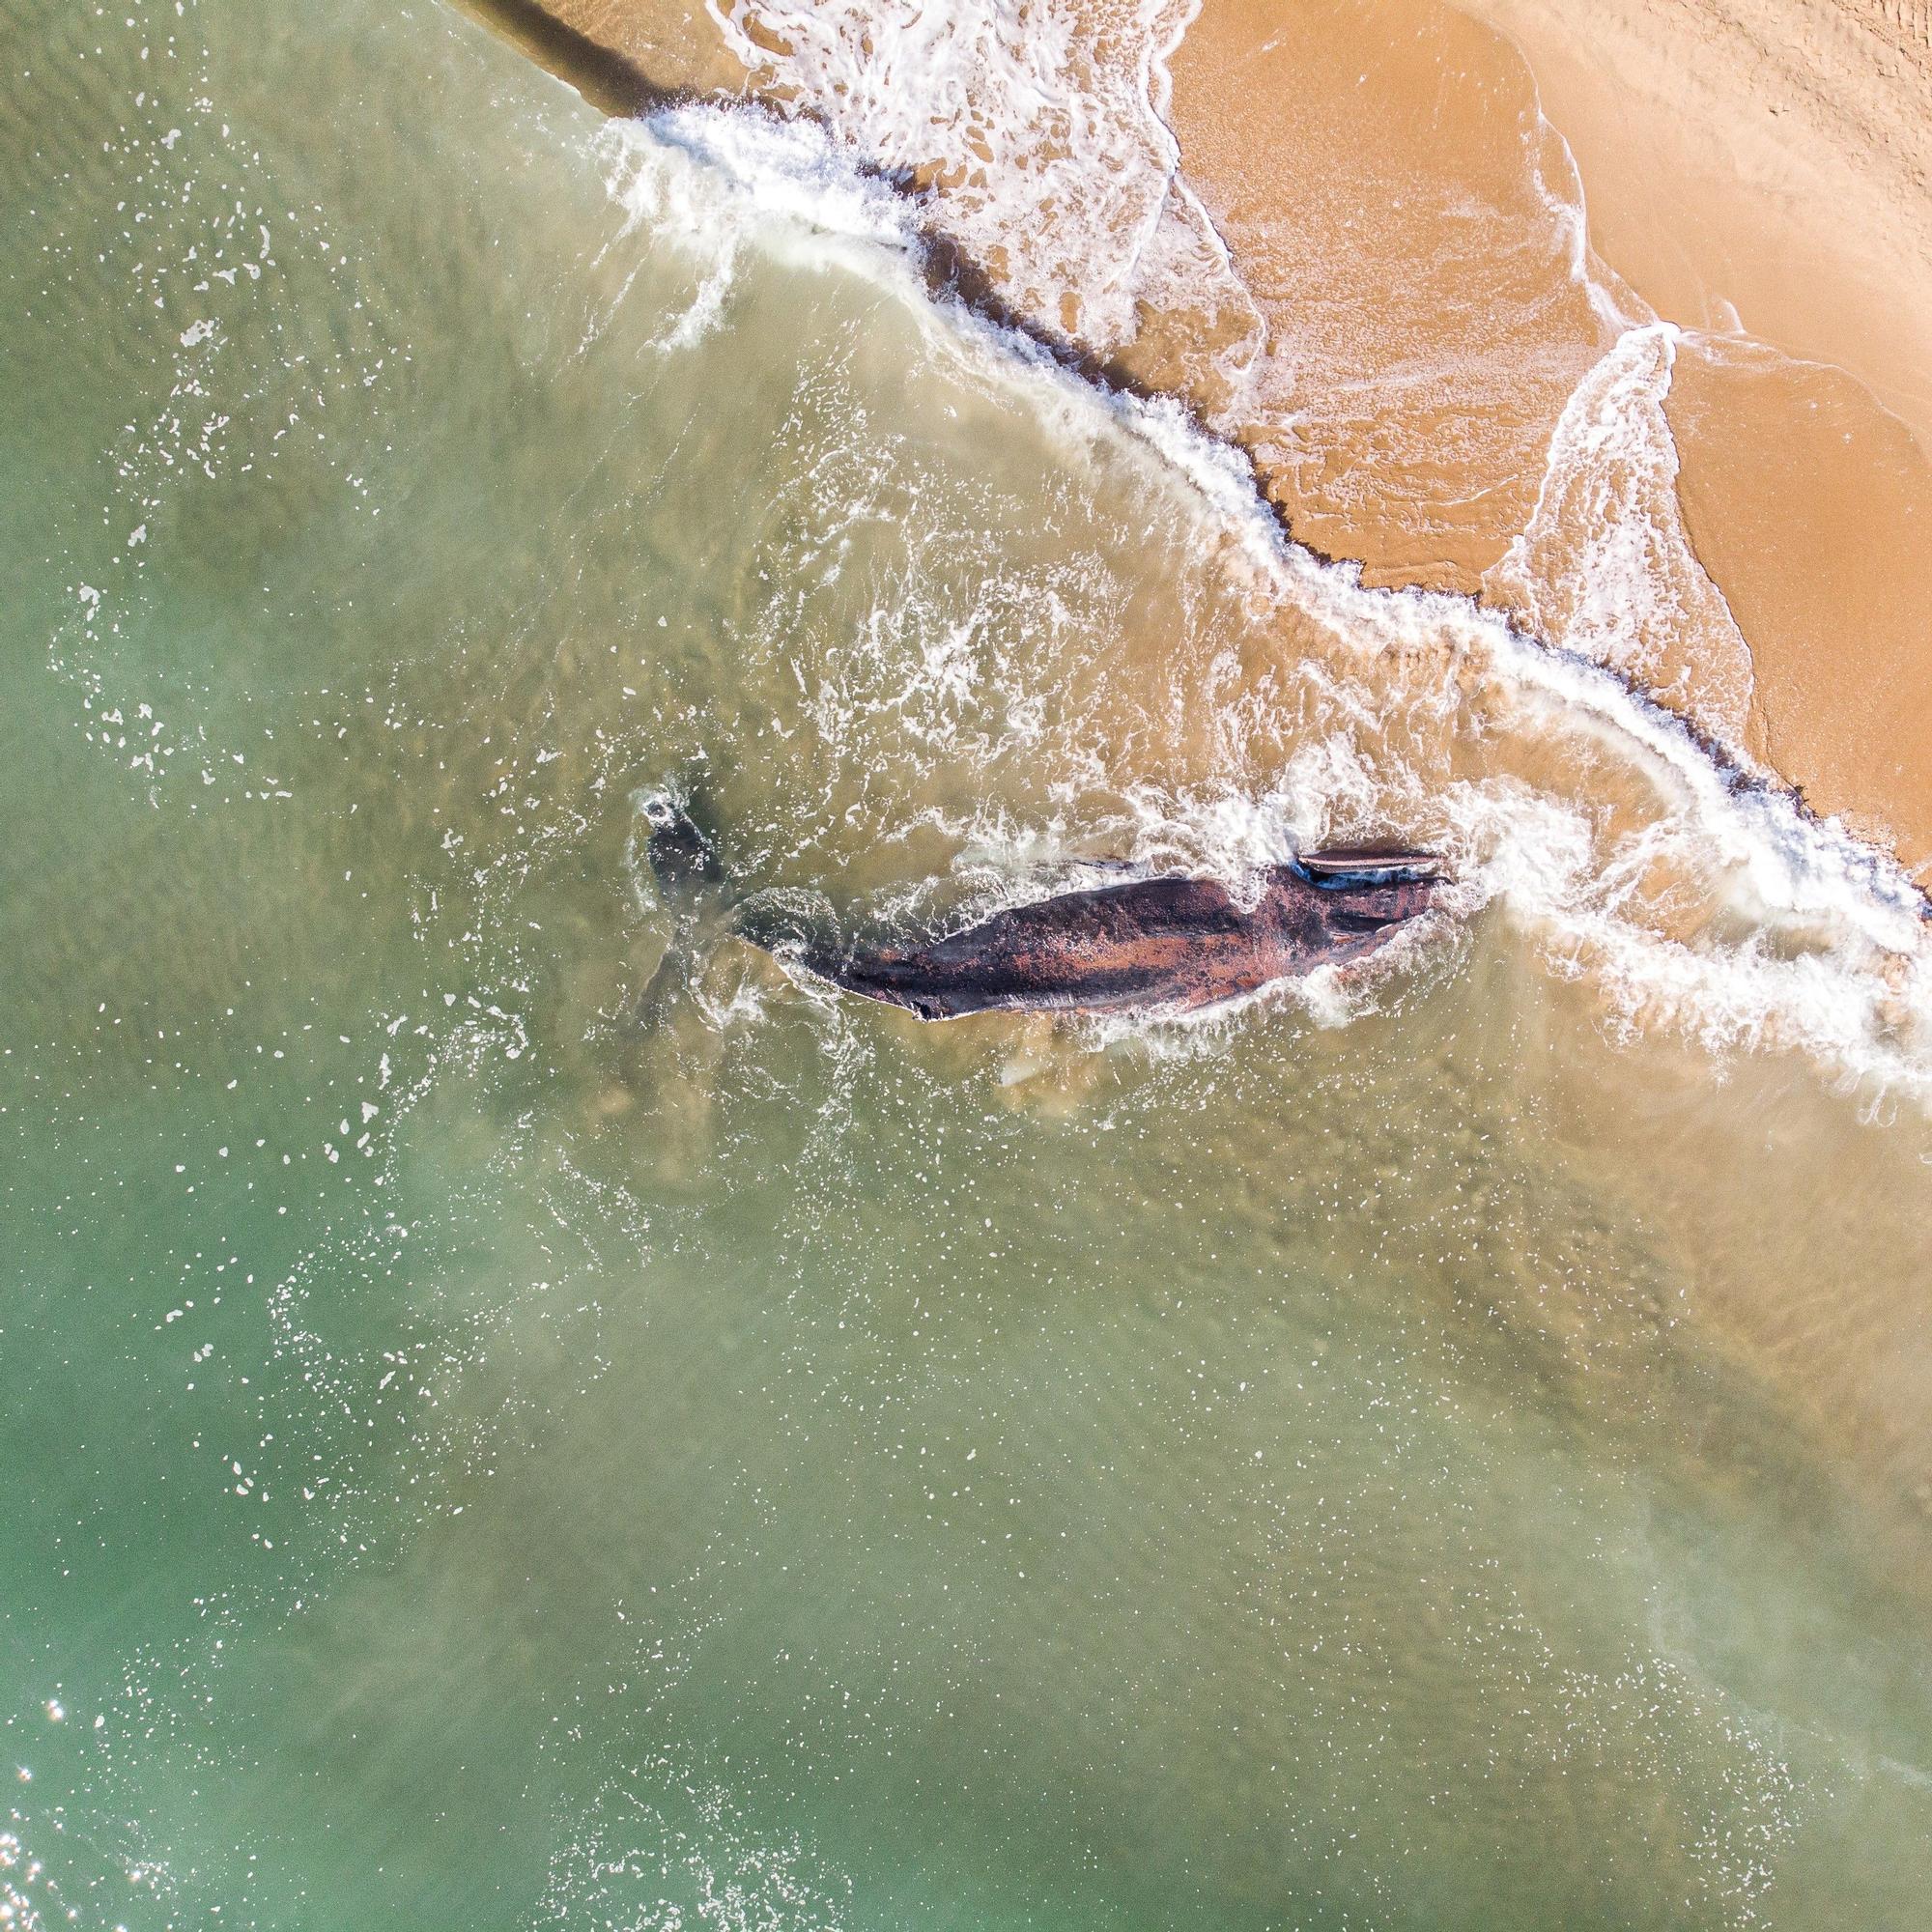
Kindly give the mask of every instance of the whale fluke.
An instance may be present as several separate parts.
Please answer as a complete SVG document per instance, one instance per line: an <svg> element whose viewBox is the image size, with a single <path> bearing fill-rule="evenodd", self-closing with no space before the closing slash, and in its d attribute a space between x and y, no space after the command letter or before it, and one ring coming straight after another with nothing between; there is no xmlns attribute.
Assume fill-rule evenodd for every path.
<svg viewBox="0 0 1932 1932"><path fill-rule="evenodd" d="M686 805L668 789L644 793L638 805L649 827L646 857L660 886L669 891L723 883L724 872L714 844L697 824Z"/></svg>

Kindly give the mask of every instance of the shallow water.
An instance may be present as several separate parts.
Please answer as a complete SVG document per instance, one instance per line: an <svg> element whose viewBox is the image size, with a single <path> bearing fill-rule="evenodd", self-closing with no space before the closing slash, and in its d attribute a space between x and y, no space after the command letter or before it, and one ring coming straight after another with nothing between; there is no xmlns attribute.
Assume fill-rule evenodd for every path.
<svg viewBox="0 0 1932 1932"><path fill-rule="evenodd" d="M268 27L235 0L82 14L34 2L9 14L0 138L28 216L7 232L5 805L0 1708L14 1785L0 1861L14 1922L143 1926L1906 1925L1932 1879L1923 963L1909 901L1776 802L1727 790L1684 738L1582 665L1540 659L1454 602L1371 596L1289 552L1175 423L1117 412L920 293L902 210L810 144L713 114L618 132L459 15L350 1ZM703 798L734 883L851 929L1012 900L1101 855L1238 869L1302 839L1382 829L1437 839L1457 862L1455 915L1355 982L1320 982L1196 1027L935 1029L840 1001L720 938L661 1027L637 1016L673 925L637 864L637 792L674 781Z"/></svg>

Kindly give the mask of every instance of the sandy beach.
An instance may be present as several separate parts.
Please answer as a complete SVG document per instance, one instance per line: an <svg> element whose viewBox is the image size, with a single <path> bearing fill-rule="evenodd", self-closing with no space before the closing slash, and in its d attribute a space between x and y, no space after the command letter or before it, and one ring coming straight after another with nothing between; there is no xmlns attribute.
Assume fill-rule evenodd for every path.
<svg viewBox="0 0 1932 1932"><path fill-rule="evenodd" d="M1151 387L1171 389L1245 450L1297 537L1378 583L1462 589L1512 612L1542 638L1605 661L1899 858L1923 883L1932 872L1932 646L1918 585L1932 555L1932 53L1924 6L1732 0L1719 9L1552 0L1317 0L1298 6L1210 0L1197 14L1089 5L1058 11L1053 71L996 85L1017 56L996 9L934 35L893 14L745 0L715 14L682 0L496 0L481 10L571 77L612 92L582 56L600 49L672 93L741 94L818 116L874 161L913 170L933 190L935 229L956 238L1013 311ZM537 17L554 17L570 40L534 43Z"/></svg>

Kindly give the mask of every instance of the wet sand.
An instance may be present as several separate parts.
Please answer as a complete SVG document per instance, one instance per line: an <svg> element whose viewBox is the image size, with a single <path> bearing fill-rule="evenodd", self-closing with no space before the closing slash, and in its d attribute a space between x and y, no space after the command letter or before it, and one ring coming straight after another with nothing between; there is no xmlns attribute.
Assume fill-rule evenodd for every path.
<svg viewBox="0 0 1932 1932"><path fill-rule="evenodd" d="M1932 635L1916 590L1932 559L1932 390L1922 377L1932 352L1932 55L1923 7L1731 0L1719 10L1543 0L1316 0L1294 7L1210 0L1169 50L1180 13L1154 22L1096 0L1065 12L1074 81L1009 143L997 124L1015 99L953 71L928 116L881 109L937 43L888 48L856 7L789 14L778 0L725 9L735 47L691 0L543 0L569 32L672 92L747 94L819 113L848 138L917 171L996 294L1035 326L1186 402L1246 450L1297 537L1380 584L1457 588L1512 611L1541 637L1606 662L1898 856L1924 883L1932 872ZM1162 165L1156 107L1179 149L1179 175L1151 204L1122 197L1121 180ZM1025 234L1014 228L1000 171L1037 184ZM1151 75L1146 128L1130 127L1134 89L1106 90L1139 64ZM528 37L529 0L477 9ZM568 73L577 60L555 45L531 49ZM1092 245L1111 221L1122 246Z"/></svg>
<svg viewBox="0 0 1932 1932"><path fill-rule="evenodd" d="M1854 379L1830 365L1792 361L1732 338L1717 338L1679 361L1668 409L1683 461L1678 489L1696 554L1724 593L1752 651L1762 756L1869 837L1895 833L1899 852L1925 876L1932 846L1932 639L1924 583L1932 554L1932 468L1903 421L1881 409Z"/></svg>
<svg viewBox="0 0 1932 1932"><path fill-rule="evenodd" d="M1290 9L1208 5L1173 57L1172 121L1186 167L1266 320L1266 348L1236 423L1297 534L1324 553L1363 560L1367 582L1475 590L1533 512L1549 434L1562 406L1615 335L1569 267L1565 235L1525 157L1538 142L1534 90L1526 69L1500 39L1433 0L1324 0Z"/></svg>
<svg viewBox="0 0 1932 1932"><path fill-rule="evenodd" d="M1723 337L1681 360L1667 408L1683 466L1679 488L1693 545L1751 645L1761 717L1753 747L1824 810L1840 812L1869 837L1889 834L1922 883L1932 863L1932 618L1919 592L1932 552L1932 10L1918 0L1730 0L1697 6L1605 0L1462 0L1463 11L1509 34L1533 70L1545 111L1572 148L1587 197L1591 245L1661 316ZM1792 359L1748 353L1742 331Z"/></svg>

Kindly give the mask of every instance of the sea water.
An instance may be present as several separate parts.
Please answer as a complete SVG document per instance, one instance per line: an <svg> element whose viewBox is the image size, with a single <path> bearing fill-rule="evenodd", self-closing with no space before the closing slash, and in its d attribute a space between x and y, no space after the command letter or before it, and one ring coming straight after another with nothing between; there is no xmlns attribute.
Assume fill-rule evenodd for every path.
<svg viewBox="0 0 1932 1932"><path fill-rule="evenodd" d="M1726 771L1621 685L1444 599L1370 593L1283 543L1234 467L1177 417L1102 398L927 290L904 205L808 130L692 108L621 129L444 7L11 4L4 22L4 615L0 1261L0 1923L129 1927L1910 1926L1932 1887L1932 1587L1926 972L1915 900L1886 867ZM731 939L720 907L686 941L640 859L639 798L672 784L715 826L732 896L848 934L962 918L1127 864L1243 876L1304 842L1387 832L1436 843L1456 871L1445 914L1378 960L1194 1024L919 1023L845 1000ZM678 998L641 1003L669 947L688 946Z"/></svg>

